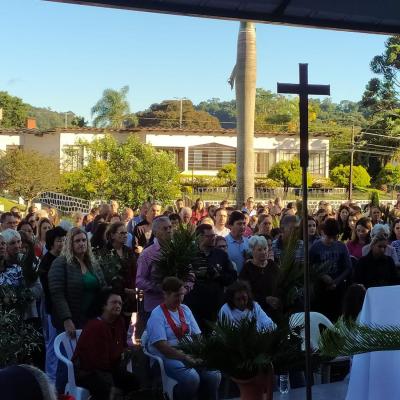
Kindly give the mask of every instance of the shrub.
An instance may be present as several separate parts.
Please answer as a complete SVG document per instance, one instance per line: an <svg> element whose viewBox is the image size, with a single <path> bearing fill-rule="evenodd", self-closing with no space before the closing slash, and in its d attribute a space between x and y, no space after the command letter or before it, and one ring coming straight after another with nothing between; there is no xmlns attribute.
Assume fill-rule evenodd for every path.
<svg viewBox="0 0 400 400"><path fill-rule="evenodd" d="M255 187L262 188L276 188L280 186L279 182L269 178L256 178L255 181Z"/></svg>
<svg viewBox="0 0 400 400"><path fill-rule="evenodd" d="M341 164L331 170L330 176L331 180L339 187L348 187L349 183L350 170L350 166L344 166ZM362 166L353 166L353 186L369 187L370 185L371 178L366 169Z"/></svg>
<svg viewBox="0 0 400 400"><path fill-rule="evenodd" d="M315 177L317 178L312 178L311 188L332 188L336 185L328 178L322 177Z"/></svg>

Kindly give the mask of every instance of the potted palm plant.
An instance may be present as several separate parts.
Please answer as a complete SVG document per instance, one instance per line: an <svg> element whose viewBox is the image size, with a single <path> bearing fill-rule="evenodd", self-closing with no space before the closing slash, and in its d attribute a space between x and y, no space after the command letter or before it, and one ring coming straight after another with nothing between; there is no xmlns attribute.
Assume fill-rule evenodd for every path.
<svg viewBox="0 0 400 400"><path fill-rule="evenodd" d="M287 362L292 365L301 360L304 356L300 349L301 339L297 332L289 328L279 328L267 330L257 330L257 324L255 320L244 319L234 323L228 320L223 320L215 324L213 334L206 336L198 336L183 339L179 346L183 351L199 361L209 369L218 370L232 378L239 386L242 400L263 400L265 392L268 400L272 398L272 389L274 368L283 369L288 368Z"/></svg>

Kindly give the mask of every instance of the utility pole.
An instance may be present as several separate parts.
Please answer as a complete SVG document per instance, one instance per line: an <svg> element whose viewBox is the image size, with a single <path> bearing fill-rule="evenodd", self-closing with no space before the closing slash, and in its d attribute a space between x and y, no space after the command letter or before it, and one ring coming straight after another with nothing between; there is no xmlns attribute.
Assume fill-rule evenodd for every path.
<svg viewBox="0 0 400 400"><path fill-rule="evenodd" d="M180 129L182 129L183 115L183 98L181 98L180 101L180 118L179 122L180 126Z"/></svg>
<svg viewBox="0 0 400 400"><path fill-rule="evenodd" d="M174 99L179 101L180 103L180 107L179 124L179 128L182 129L183 123L183 100L187 100L187 98L185 97L174 97Z"/></svg>
<svg viewBox="0 0 400 400"><path fill-rule="evenodd" d="M351 146L351 158L350 163L349 180L348 199L350 202L352 199L352 193L353 177L353 173L354 153L355 152L354 145L354 123L352 126Z"/></svg>

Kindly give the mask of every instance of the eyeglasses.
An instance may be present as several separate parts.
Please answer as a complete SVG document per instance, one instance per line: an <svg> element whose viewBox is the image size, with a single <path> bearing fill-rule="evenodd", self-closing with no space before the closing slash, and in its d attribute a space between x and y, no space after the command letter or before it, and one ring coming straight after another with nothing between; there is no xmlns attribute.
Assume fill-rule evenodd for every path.
<svg viewBox="0 0 400 400"><path fill-rule="evenodd" d="M224 244L225 245L219 245L215 247L221 249L226 249L228 246Z"/></svg>
<svg viewBox="0 0 400 400"><path fill-rule="evenodd" d="M117 233L122 236L126 235L129 233L126 231L122 232Z"/></svg>

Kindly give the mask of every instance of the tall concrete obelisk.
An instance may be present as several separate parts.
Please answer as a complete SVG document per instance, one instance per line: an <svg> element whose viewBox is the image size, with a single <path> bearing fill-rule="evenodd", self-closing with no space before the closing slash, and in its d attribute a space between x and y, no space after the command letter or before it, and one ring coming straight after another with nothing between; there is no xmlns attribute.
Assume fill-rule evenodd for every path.
<svg viewBox="0 0 400 400"><path fill-rule="evenodd" d="M256 86L256 36L254 23L248 22L241 22L238 38L237 51L237 58L235 70L235 84L236 96L237 118L237 203L239 208L247 198L254 195L254 120L255 108Z"/></svg>

